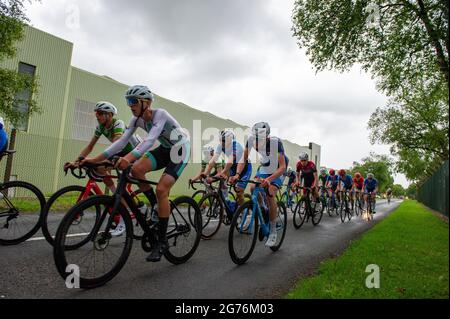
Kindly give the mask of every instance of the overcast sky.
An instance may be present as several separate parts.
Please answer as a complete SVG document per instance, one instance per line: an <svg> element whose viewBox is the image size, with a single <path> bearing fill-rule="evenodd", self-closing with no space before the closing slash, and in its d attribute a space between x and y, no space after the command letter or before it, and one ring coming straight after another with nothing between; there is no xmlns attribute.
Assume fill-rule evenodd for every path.
<svg viewBox="0 0 450 319"><path fill-rule="evenodd" d="M369 144L367 125L370 115L377 107L385 105L386 97L375 90L375 80L356 67L346 74L329 71L316 74L304 51L299 49L291 30L291 18L294 0L149 0L44 0L25 6L32 25L74 43L72 65L101 75L107 75L125 84L144 84L159 95L249 126L259 121L266 121L277 130L278 136L302 145L314 142L322 146L322 165L338 168L351 166L354 161L359 161L373 151L380 154L389 154L389 146ZM406 179L399 174L394 181L407 187Z"/></svg>

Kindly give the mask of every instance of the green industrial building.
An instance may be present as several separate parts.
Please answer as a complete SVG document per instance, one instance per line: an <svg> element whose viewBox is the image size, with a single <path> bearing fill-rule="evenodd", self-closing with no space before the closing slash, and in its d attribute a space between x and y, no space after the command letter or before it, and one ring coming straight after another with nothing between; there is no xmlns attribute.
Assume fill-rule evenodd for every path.
<svg viewBox="0 0 450 319"><path fill-rule="evenodd" d="M100 76L72 66L71 61L73 44L67 41L32 27L26 27L24 40L17 44L17 54L15 58L1 62L0 67L33 74L38 78L39 90L37 101L43 113L35 114L18 129L15 147L17 152L13 158L11 179L23 180L33 183L47 195L66 185L87 183L70 176L65 176L62 167L65 162L73 160L92 137L96 123L93 108L96 102L102 100L109 101L118 107L120 117L127 125L131 114L124 102L124 92L130 86L116 81L106 76ZM192 148L199 148L208 141L202 141L199 136L193 135L194 120L198 120L202 128L214 127L219 129L228 128L247 128L230 120L220 118L210 113L200 111L181 103L171 101L157 95L152 107L165 109L177 119L183 127L191 132ZM306 148L283 139L288 156L291 160L290 166L294 166L298 153L302 150L309 152L311 159L320 165L320 146L311 142ZM186 168L173 190L177 194L188 194L187 180L199 171L200 165L191 156L191 162ZM98 145L92 155L97 154L109 143L105 139L101 139L102 144ZM6 163L6 157L0 164L2 181ZM149 178L158 178L161 173L150 173ZM8 134L12 127L6 123ZM141 130L140 135L144 136L145 132Z"/></svg>

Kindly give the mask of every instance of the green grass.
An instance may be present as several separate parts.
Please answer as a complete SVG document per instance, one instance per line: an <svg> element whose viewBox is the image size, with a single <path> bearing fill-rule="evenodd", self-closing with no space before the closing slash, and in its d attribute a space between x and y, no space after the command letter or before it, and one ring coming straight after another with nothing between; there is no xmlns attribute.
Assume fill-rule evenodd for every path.
<svg viewBox="0 0 450 319"><path fill-rule="evenodd" d="M291 299L304 298L439 298L449 299L449 229L447 224L431 213L423 206L415 201L407 200L401 204L399 208L388 217L375 226L360 239L352 243L342 256L328 260L322 263L316 275L299 281L296 286L286 297ZM368 264L377 264L380 269L380 288L368 289L365 284L366 277L371 274L364 272Z"/></svg>

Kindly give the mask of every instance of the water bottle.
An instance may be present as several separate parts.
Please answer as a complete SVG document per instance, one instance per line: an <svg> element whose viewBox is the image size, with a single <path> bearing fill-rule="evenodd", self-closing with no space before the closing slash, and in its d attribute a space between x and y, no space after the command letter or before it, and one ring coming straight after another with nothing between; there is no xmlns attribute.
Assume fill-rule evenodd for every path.
<svg viewBox="0 0 450 319"><path fill-rule="evenodd" d="M138 206L139 210L140 211L142 215L146 216L146 215L148 211L148 207L145 203L141 202L140 202Z"/></svg>
<svg viewBox="0 0 450 319"><path fill-rule="evenodd" d="M231 211L232 212L234 213L236 209L236 202L234 201L229 201L229 204L228 204Z"/></svg>

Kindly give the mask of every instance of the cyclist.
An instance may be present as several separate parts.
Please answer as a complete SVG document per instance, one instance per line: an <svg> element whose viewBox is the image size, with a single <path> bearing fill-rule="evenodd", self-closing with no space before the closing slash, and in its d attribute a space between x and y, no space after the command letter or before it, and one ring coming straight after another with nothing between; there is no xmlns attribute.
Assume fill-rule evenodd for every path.
<svg viewBox="0 0 450 319"><path fill-rule="evenodd" d="M187 165L190 155L190 145L189 136L181 128L180 124L165 110L151 108L155 97L148 87L140 85L131 86L126 92L125 99L133 115L128 127L122 137L93 159L87 159L83 161L95 163L106 159L122 150L126 146L138 127L144 129L148 134L141 143L125 156L119 158L115 166L122 170L126 169L132 163L131 175L136 178L144 181L146 172L159 170L165 168L156 188L156 197L149 184L139 184L139 187L151 203L158 201L158 234L157 243L145 260L157 263L168 249L166 234L170 212L169 192ZM158 139L160 145L156 148L151 150Z"/></svg>
<svg viewBox="0 0 450 319"><path fill-rule="evenodd" d="M326 186L328 178L328 172L326 168L322 167L320 170L319 181L319 186L321 190L321 194L325 192L328 194L326 190Z"/></svg>
<svg viewBox="0 0 450 319"><path fill-rule="evenodd" d="M117 109L111 102L101 101L95 104L94 111L98 124L94 132L94 135L89 143L80 153L74 163L66 163L64 167L66 168L75 165L79 164L80 161L84 159L93 151L94 147L102 135L106 137L109 141L113 143L119 139L124 134L126 127L122 120L115 118L117 114ZM112 155L124 156L140 143L141 140L139 136L133 135L130 139L129 143L117 154ZM125 230L125 224L121 218L120 222L111 234L113 236L119 236L123 234ZM114 193L116 190L116 186L111 178L104 178L103 181L108 188ZM107 170L98 168L97 172L102 175L106 174Z"/></svg>
<svg viewBox="0 0 450 319"><path fill-rule="evenodd" d="M304 182L304 187L310 188L312 189L312 193L316 201L318 201L318 194L316 186L318 185L318 177L316 165L311 161L309 161L309 155L305 152L301 152L299 155L299 160L297 163L297 170L296 168L297 175L296 186L300 186L302 179ZM306 190L303 192L306 193Z"/></svg>
<svg viewBox="0 0 450 319"><path fill-rule="evenodd" d="M348 191L351 203L352 210L354 208L353 187L353 179L351 175L347 174L345 170L341 168L338 172L340 182L338 187L338 191L345 192L343 191ZM340 195L341 196L343 196L343 193L339 193ZM341 197L340 200L341 201L344 199Z"/></svg>
<svg viewBox="0 0 450 319"><path fill-rule="evenodd" d="M4 121L2 117L0 115L0 152L3 152L7 150L8 146L8 136L5 130L4 125Z"/></svg>
<svg viewBox="0 0 450 319"><path fill-rule="evenodd" d="M284 184L285 177L286 178L288 178L287 190L288 192L288 206L290 206L292 202L292 199L294 192L293 188L296 180L296 174L294 170L289 166L283 176L282 184Z"/></svg>
<svg viewBox="0 0 450 319"><path fill-rule="evenodd" d="M392 189L389 187L386 192L386 195L388 202L389 205L392 195Z"/></svg>
<svg viewBox="0 0 450 319"><path fill-rule="evenodd" d="M364 177L358 172L357 171L354 175L353 180L354 189L357 200L358 198L361 202L361 195L363 191L364 185Z"/></svg>
<svg viewBox="0 0 450 319"><path fill-rule="evenodd" d="M216 177L220 177L225 179L231 176L235 176L238 163L244 162L243 159L244 150L242 146L235 138L234 133L230 130L224 130L220 132L220 144L216 147L214 155L210 161L204 173L204 176L208 176L219 156L223 153L227 159L224 169L220 172L216 174ZM237 183L236 188L237 205L242 205L244 202L244 191L248 184L246 181L250 179L252 172L252 164L246 160L240 175L241 182ZM225 184L222 190L225 199L228 199L228 189Z"/></svg>
<svg viewBox="0 0 450 319"><path fill-rule="evenodd" d="M199 180L202 176L206 170L207 167L210 161L214 155L215 151L214 147L210 145L206 145L203 149L203 156L201 164L201 170L196 176L189 180L191 182ZM221 172L225 165L223 158L222 158L221 162L217 162L213 167L214 171L210 175L215 175Z"/></svg>
<svg viewBox="0 0 450 319"><path fill-rule="evenodd" d="M329 189L329 197L333 199L334 197L334 201L333 204L336 205L336 196L332 196L334 195L338 187L339 183L339 176L337 175L336 174L334 169L330 169L326 184L326 188Z"/></svg>
<svg viewBox="0 0 450 319"><path fill-rule="evenodd" d="M376 213L375 209L376 201L376 194L378 190L378 182L374 177L373 173L368 173L366 178L364 182L364 198L366 205L368 211L368 194L371 193L371 196L373 200L373 212L371 213L375 214Z"/></svg>
<svg viewBox="0 0 450 319"><path fill-rule="evenodd" d="M254 148L259 155L261 164L257 171L255 178L261 182L261 186L269 190L267 198L269 206L270 233L265 244L266 248L275 246L277 239L276 225L277 213L276 192L282 187L282 176L285 172L289 161L285 153L283 145L279 138L270 136L270 125L266 122L259 122L252 126L252 133L249 137L244 152L243 161L239 162L237 169L237 174L231 178L230 182L235 183L240 176L244 173L245 164L248 159L250 151ZM254 187L252 184L251 190L253 193Z"/></svg>

